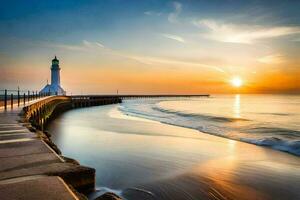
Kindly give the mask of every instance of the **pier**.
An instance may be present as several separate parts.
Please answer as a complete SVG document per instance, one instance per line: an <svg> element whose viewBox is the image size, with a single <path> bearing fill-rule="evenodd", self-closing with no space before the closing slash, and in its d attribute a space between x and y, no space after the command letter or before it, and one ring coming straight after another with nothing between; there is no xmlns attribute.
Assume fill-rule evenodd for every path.
<svg viewBox="0 0 300 200"><path fill-rule="evenodd" d="M120 103L124 100L129 99L161 98L168 97L182 98L193 97L209 97L209 95L106 95L84 95L58 96L33 92L28 92L21 94L21 90L1 90L5 93L1 95L0 116L0 193L1 199L38 199L42 196L46 195L51 199L84 199L86 198L77 192L86 193L94 190L95 184L95 169L81 165L76 161L71 158L64 157L56 146L51 140L51 135L43 130L49 121L55 118L56 115L70 109Z"/></svg>
<svg viewBox="0 0 300 200"><path fill-rule="evenodd" d="M210 95L208 94L193 94L195 95L191 94L153 94L151 95L115 95L118 97L122 99L131 99L135 98L139 99L144 98L144 99L149 98L166 98L170 97L179 98L183 98L200 97L210 97Z"/></svg>
<svg viewBox="0 0 300 200"><path fill-rule="evenodd" d="M84 193L94 190L95 182L95 171L93 168L82 166L75 160L62 156L58 148L52 142L49 134L43 131L44 124L58 113L63 111L85 105L82 98L77 106L77 100L72 101L72 98L67 96L46 96L44 97L36 95L36 97L30 96L28 101L27 95L25 103L18 106L18 102L0 107L0 180L0 193L1 199L39 199L46 194L48 199L81 199L76 191ZM87 105L97 105L101 103L109 103L105 97L106 101L94 101ZM16 98L11 98L11 99L16 100Z"/></svg>
<svg viewBox="0 0 300 200"><path fill-rule="evenodd" d="M70 188L65 180L69 177L78 177L77 181L80 181L80 177L83 178L82 174L88 174L91 170L91 177L94 177L94 173L93 169L74 164L68 162L54 151L43 139L43 134L35 129L30 123L23 121L20 115L22 111L21 107L14 107L8 110L1 109L0 116L0 195L2 200L17 199L43 199L40 197L47 197L47 199L79 199L77 195ZM33 100L26 104L25 106L33 105L39 102L39 100ZM40 101L48 99L48 97L40 99Z"/></svg>

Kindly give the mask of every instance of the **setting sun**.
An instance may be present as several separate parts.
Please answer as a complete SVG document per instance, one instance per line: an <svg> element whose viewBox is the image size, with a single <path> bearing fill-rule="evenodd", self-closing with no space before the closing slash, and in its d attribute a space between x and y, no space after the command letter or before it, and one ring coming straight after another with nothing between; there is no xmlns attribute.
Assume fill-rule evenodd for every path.
<svg viewBox="0 0 300 200"><path fill-rule="evenodd" d="M238 77L236 77L231 80L231 84L235 87L241 87L243 83L242 79Z"/></svg>

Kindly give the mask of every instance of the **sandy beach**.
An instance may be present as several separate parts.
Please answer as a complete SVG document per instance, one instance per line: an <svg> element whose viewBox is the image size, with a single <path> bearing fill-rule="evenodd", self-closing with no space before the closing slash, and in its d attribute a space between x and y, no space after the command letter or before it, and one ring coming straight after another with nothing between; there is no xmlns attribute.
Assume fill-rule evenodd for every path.
<svg viewBox="0 0 300 200"><path fill-rule="evenodd" d="M195 130L164 124L149 120L127 116L118 111L116 104L107 106L71 110L63 114L50 124L48 128L53 140L62 151L64 155L77 159L82 164L96 168L97 194L107 191L112 191L128 199L300 199L299 189L300 181L300 161L299 157L286 153L263 147L205 134Z"/></svg>

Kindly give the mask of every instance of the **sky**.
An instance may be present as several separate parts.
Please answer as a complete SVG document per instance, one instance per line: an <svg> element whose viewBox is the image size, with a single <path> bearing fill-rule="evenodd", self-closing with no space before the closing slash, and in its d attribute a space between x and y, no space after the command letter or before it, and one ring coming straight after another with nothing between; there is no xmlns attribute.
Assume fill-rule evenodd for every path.
<svg viewBox="0 0 300 200"><path fill-rule="evenodd" d="M21 89L40 90L50 79L50 69L51 61L56 54L60 61L62 86L70 94L115 94L117 90L122 94L165 94L238 93L285 93L300 94L300 0L248 0L212 0L208 1L196 0L175 1L153 0L52 0L7 0L0 3L0 89L16 89L19 85ZM239 78L243 83L241 87L234 87L231 81Z"/></svg>

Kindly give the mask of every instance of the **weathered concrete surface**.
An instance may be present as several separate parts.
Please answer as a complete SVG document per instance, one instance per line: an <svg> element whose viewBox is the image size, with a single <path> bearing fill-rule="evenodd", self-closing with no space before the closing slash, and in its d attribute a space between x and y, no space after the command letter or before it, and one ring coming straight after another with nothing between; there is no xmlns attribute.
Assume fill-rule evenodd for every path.
<svg viewBox="0 0 300 200"><path fill-rule="evenodd" d="M79 199L70 189L64 182L61 178L53 176L51 177L39 177L31 179L25 180L19 179L21 180L14 180L10 182L6 182L2 183L0 182L0 196L1 200L12 200L16 199L21 200L29 200L27 199L34 200L46 199L57 200L77 200Z"/></svg>
<svg viewBox="0 0 300 200"><path fill-rule="evenodd" d="M16 107L13 109L9 109L6 111L0 108L0 199L46 199L70 199L76 199L74 193L70 191L64 182L71 185L76 189L82 191L94 189L95 173L94 169L67 162L57 154L41 139L40 135L29 131L25 126L29 126L29 123L19 123L20 117L17 115L21 112L21 108ZM47 176L47 178L37 178L28 180L28 177L35 177L38 176ZM55 176L59 176L65 180L63 181ZM16 180L24 180L22 181L14 181Z"/></svg>

